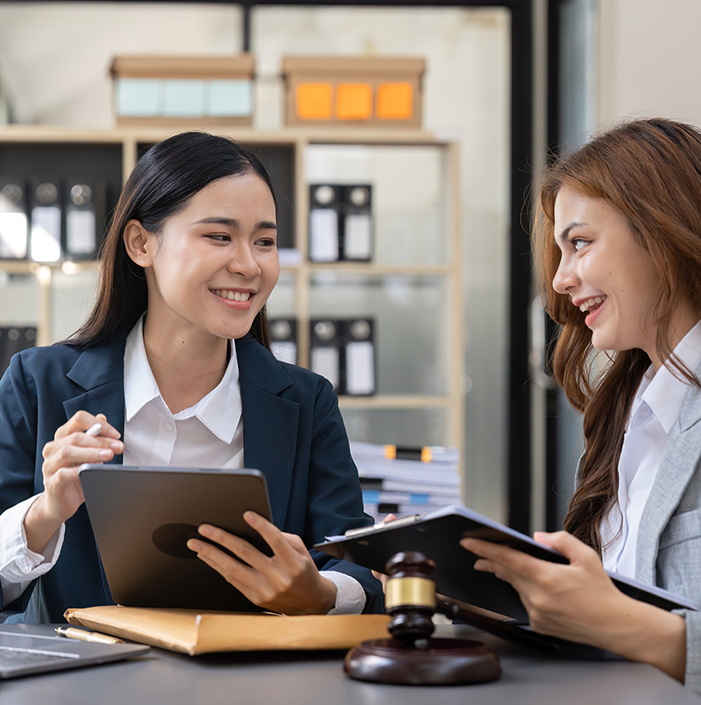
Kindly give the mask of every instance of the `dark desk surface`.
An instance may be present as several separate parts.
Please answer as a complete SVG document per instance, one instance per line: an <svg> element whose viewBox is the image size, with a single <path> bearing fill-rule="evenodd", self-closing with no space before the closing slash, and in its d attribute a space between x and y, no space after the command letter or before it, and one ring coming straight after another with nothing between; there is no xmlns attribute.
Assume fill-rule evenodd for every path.
<svg viewBox="0 0 701 705"><path fill-rule="evenodd" d="M236 703L256 705L415 705L446 705L456 703L463 705L548 705L559 703L570 705L654 705L699 704L701 700L673 680L650 666L622 661L571 661L545 657L531 650L515 646L467 627L438 627L438 634L445 637L460 630L461 636L484 639L500 656L503 672L501 679L492 683L471 686L419 687L378 685L351 680L342 673L342 652L229 653L194 658L155 649L148 655L130 661L0 682L0 704L5 705L141 705L231 705Z"/></svg>

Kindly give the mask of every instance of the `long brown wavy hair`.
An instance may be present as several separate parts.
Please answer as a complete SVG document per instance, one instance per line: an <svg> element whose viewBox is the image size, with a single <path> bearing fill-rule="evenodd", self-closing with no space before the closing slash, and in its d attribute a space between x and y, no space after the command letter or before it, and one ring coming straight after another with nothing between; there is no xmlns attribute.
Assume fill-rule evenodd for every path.
<svg viewBox="0 0 701 705"><path fill-rule="evenodd" d="M635 393L651 359L640 349L607 353L606 365L595 364L591 333L580 311L572 305L569 296L557 293L551 286L561 258L554 237L554 208L557 194L564 185L585 196L603 199L627 218L637 242L652 258L662 289L651 315L657 330L655 343L658 358L669 362L676 376L700 387L698 378L673 355L670 346L670 327L679 306L686 305L701 318L701 131L693 126L661 118L630 121L600 135L572 154L563 157L547 169L539 191L534 222L534 245L539 281L546 311L560 328L551 358L552 373L575 409L583 413L584 455L580 465L577 488L571 500L563 527L586 543L601 552L600 524L616 499L618 486L617 466L623 442L625 425Z"/></svg>

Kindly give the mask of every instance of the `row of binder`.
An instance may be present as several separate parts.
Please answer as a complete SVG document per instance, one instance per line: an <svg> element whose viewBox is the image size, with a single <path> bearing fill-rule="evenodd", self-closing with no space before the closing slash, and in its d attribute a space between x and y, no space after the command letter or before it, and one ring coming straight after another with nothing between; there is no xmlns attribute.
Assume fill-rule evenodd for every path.
<svg viewBox="0 0 701 705"><path fill-rule="evenodd" d="M372 257L373 239L372 186L368 184L312 184L310 188L309 241L309 259L313 262L358 261L370 261Z"/></svg>
<svg viewBox="0 0 701 705"><path fill-rule="evenodd" d="M376 347L374 337L374 323L372 318L354 318L352 319L311 319L310 324L310 368L330 381L336 394L363 396L375 394L376 388ZM269 325L271 337L271 349L279 360L297 364L297 322L293 319L272 319Z"/></svg>
<svg viewBox="0 0 701 705"><path fill-rule="evenodd" d="M35 177L27 179L0 175L0 259L21 260L27 259L38 262L54 262L63 259L84 260L95 256L101 242L104 228L106 187L104 181L78 178L67 179L60 181Z"/></svg>
<svg viewBox="0 0 701 705"><path fill-rule="evenodd" d="M11 357L16 353L35 345L37 334L37 328L34 326L0 326L0 375L4 374L5 371L9 365Z"/></svg>

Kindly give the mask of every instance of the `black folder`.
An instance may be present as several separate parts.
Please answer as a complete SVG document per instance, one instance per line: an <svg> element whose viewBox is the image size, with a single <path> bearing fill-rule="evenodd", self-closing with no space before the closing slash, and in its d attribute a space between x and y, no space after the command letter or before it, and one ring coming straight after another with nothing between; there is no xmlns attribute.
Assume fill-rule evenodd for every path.
<svg viewBox="0 0 701 705"><path fill-rule="evenodd" d="M541 559L559 563L569 562L562 554L538 543L529 537L462 506L455 505L446 507L421 515L416 515L347 532L344 536L332 537L314 547L326 553L384 573L386 563L391 556L401 551L421 551L437 564L434 575L437 592L450 598L527 623L528 615L515 589L508 583L489 573L474 571L473 566L477 557L460 546L460 538L472 537L506 545ZM698 610L698 605L692 601L654 586L650 586L612 572L607 573L622 592L634 598L668 610L685 609Z"/></svg>
<svg viewBox="0 0 701 705"><path fill-rule="evenodd" d="M64 257L74 260L85 260L94 257L97 253L104 235L105 215L106 186L103 179L70 178L65 182L64 195L64 208L65 224L63 242Z"/></svg>
<svg viewBox="0 0 701 705"><path fill-rule="evenodd" d="M26 259L28 248L28 236L29 232L26 187L24 179L19 177L9 178L0 176L0 259Z"/></svg>

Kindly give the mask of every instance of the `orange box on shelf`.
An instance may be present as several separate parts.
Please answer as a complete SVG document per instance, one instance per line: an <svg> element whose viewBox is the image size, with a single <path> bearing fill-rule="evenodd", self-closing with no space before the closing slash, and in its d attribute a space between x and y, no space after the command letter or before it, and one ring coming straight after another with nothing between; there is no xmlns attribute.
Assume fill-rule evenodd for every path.
<svg viewBox="0 0 701 705"><path fill-rule="evenodd" d="M309 125L362 125L391 127L400 126L416 128L422 125L422 77L425 71L424 58L392 57L287 56L283 60L283 71L286 87L285 123L292 126Z"/></svg>
<svg viewBox="0 0 701 705"><path fill-rule="evenodd" d="M226 56L119 56L114 59L110 70L114 83L114 106L118 126L137 125L177 126L182 125L252 125L253 111L254 57L249 54Z"/></svg>

